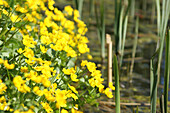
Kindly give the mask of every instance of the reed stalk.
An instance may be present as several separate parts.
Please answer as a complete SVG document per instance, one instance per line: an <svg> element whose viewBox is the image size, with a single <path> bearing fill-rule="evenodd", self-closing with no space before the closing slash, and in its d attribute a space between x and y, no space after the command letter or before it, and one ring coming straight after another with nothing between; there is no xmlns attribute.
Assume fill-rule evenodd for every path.
<svg viewBox="0 0 170 113"><path fill-rule="evenodd" d="M151 101L150 99L151 103L151 113L156 113L156 109L157 95L157 78L158 78L156 73L155 72L154 66L153 61L154 63L153 59L154 61L154 56L151 60L150 67L150 82L151 80L150 85L150 93ZM156 66L155 68L157 68Z"/></svg>
<svg viewBox="0 0 170 113"><path fill-rule="evenodd" d="M169 76L170 72L169 74L170 68L170 29L167 33L166 42L166 53L164 54L166 54L165 58L166 56L165 61L165 67L164 82L164 109L165 113L169 112L167 111L168 105L167 106L168 102L167 104L168 100L168 95L169 81Z"/></svg>
<svg viewBox="0 0 170 113"><path fill-rule="evenodd" d="M100 0L100 17L97 10L97 5L95 5L95 12L96 16L95 14L97 26L97 31L100 43L101 43L101 53L102 65L104 65L105 53L105 15L104 4L104 0ZM104 70L102 70L102 75L104 72Z"/></svg>
<svg viewBox="0 0 170 113"><path fill-rule="evenodd" d="M116 113L121 113L120 108L120 96L119 83L119 71L118 66L117 57L118 56L114 55L114 65L113 63L114 67L114 71L115 83L115 99L116 109Z"/></svg>
<svg viewBox="0 0 170 113"><path fill-rule="evenodd" d="M170 10L170 0L162 0L162 13L161 15L160 6L160 1L158 0L156 0L157 14L157 18L158 34L159 38L160 38L157 43L157 48L155 53L152 58L152 65L154 65L155 66L153 70L153 74L154 78L153 76L154 79L152 84L153 84L151 95L151 113L156 113L156 108L157 92L157 87L159 82L160 74L160 69L162 57L163 49L164 45L164 41L166 29L168 21ZM156 63L153 62L156 57L157 54L157 58Z"/></svg>
<svg viewBox="0 0 170 113"><path fill-rule="evenodd" d="M90 0L89 5L90 7L89 12L90 18L92 18L94 13L94 0Z"/></svg>
<svg viewBox="0 0 170 113"><path fill-rule="evenodd" d="M132 75L134 65L134 61L136 52L138 37L138 31L139 21L139 17L137 17L136 21L135 34L134 42L132 54L132 58L130 70L130 75Z"/></svg>
<svg viewBox="0 0 170 113"><path fill-rule="evenodd" d="M165 113L164 106L164 95L161 95L160 100L160 107L161 113Z"/></svg>
<svg viewBox="0 0 170 113"><path fill-rule="evenodd" d="M106 38L107 48L108 55L107 53L108 59L107 60L108 68L107 66L108 70L108 82L107 83L109 87L109 83L112 82L112 45L111 36L108 34L106 34ZM110 90L111 92L111 89Z"/></svg>
<svg viewBox="0 0 170 113"><path fill-rule="evenodd" d="M120 50L119 46L120 48L119 43L119 37L120 39L119 34L119 26L120 28L119 24L120 26L119 22L120 24L120 19L121 7L122 5L121 4L122 0L115 0L115 20L114 27L115 41L115 53L118 55L120 51L118 50Z"/></svg>
<svg viewBox="0 0 170 113"><path fill-rule="evenodd" d="M138 113L138 107L137 105L136 112L137 113Z"/></svg>
<svg viewBox="0 0 170 113"><path fill-rule="evenodd" d="M75 2L76 8L79 12L80 16L80 20L82 16L82 12L83 4L84 0L74 0Z"/></svg>
<svg viewBox="0 0 170 113"><path fill-rule="evenodd" d="M133 0L128 0L128 4L127 6L123 5L122 4L122 0L115 0L115 22L114 26L115 42L115 53L120 56L120 58L119 63L121 67L124 53L124 49L126 37L127 26L128 20L128 13L130 9L131 5L131 1Z"/></svg>
<svg viewBox="0 0 170 113"><path fill-rule="evenodd" d="M132 0L131 2L130 15L131 15L130 18L132 22L133 22L135 15L135 0Z"/></svg>

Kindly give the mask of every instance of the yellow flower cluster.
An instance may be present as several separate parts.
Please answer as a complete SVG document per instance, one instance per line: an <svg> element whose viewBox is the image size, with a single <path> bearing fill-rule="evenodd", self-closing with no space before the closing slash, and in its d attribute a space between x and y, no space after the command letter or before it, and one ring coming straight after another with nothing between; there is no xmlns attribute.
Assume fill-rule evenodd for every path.
<svg viewBox="0 0 170 113"><path fill-rule="evenodd" d="M30 92L30 87L28 87L25 83L26 81L21 78L23 77L19 76L16 76L13 80L13 82L15 86L16 88L17 86L17 88L20 92L25 93Z"/></svg>
<svg viewBox="0 0 170 113"><path fill-rule="evenodd" d="M28 97L33 95L36 96L26 100L30 102L32 98L35 101L37 101L42 104L36 106L40 107L48 113L55 112L54 110L61 110L61 113L68 113L70 109L71 113L83 113L80 111L78 111L78 99L82 99L81 91L75 86L80 84L80 78L85 76L84 75L80 75L77 67L69 66L60 62L72 59L75 59L71 57L77 57L78 55L90 52L90 50L87 45L89 41L85 35L87 28L85 23L79 19L80 16L78 10L73 9L71 6L66 6L63 12L54 7L54 0L26 0L22 4L16 3L14 6L14 12L5 0L0 0L0 5L3 5L8 8L0 9L0 19L3 14L9 17L12 23L12 27L9 29L13 32L19 29L19 33L22 37L22 42L23 46L17 50L19 58L15 58L20 62L16 61L14 66L14 64L9 64L7 60L0 59L0 64L2 64L8 69L14 69L15 74L11 77L13 80L13 86L17 87L12 89L15 92L26 95ZM105 93L109 98L113 97L112 93L109 90L110 88L114 90L113 84L110 83L109 88L104 89L104 87L102 84L104 80L101 76L101 72L98 70L96 70L96 66L94 63L86 61L82 61L81 66L85 68L85 65L91 74L89 80L85 80L90 88L98 88L100 93ZM35 112L34 107L30 109L22 109L18 108L10 109L8 105L4 96L0 97L0 110L7 110L14 111L14 113L31 113ZM4 94L7 88L0 78L0 94ZM20 27L16 26L16 23L21 23L19 22L26 23ZM41 12L45 12L45 16L42 16ZM89 59L93 58L88 54ZM65 78L69 78L69 80L65 80ZM11 104L10 102L11 106L16 106Z"/></svg>
<svg viewBox="0 0 170 113"><path fill-rule="evenodd" d="M4 60L0 58L0 64L4 64L4 66L8 69L14 69L15 65L14 64L10 64L9 65L8 60Z"/></svg>
<svg viewBox="0 0 170 113"><path fill-rule="evenodd" d="M97 68L95 63L86 61L87 60L83 60L81 64L82 67L87 66L87 68L91 73L91 78L89 80L90 85L93 87L95 87L95 86L99 88L99 92L102 93L104 93L108 96L106 97L113 98L113 95L111 91L110 91L110 88L112 89L112 90L116 90L115 89L113 85L113 83L109 83L109 88L106 88L104 91L104 85L102 85L102 84L104 80L105 79L101 78L102 74L101 75L101 71L95 69Z"/></svg>
<svg viewBox="0 0 170 113"><path fill-rule="evenodd" d="M47 102L43 103L43 101L41 104L46 111L48 113L54 112L53 111Z"/></svg>
<svg viewBox="0 0 170 113"><path fill-rule="evenodd" d="M4 96L1 96L0 99L0 110L9 111L13 111L13 109L10 109L9 105L8 105ZM1 78L0 80L0 94L4 94L2 93L6 92L7 87L6 86L4 82L3 84Z"/></svg>
<svg viewBox="0 0 170 113"><path fill-rule="evenodd" d="M37 95L40 96L45 95L45 97L48 101L52 102L56 102L56 107L58 108L62 107L66 107L67 106L66 102L67 104L67 98L71 98L70 97L74 98L74 100L78 99L78 97L73 93L72 92L72 91L76 93L78 93L74 87L69 85L69 86L71 90L63 90L57 89L57 85L55 82L51 87L51 88L49 91L48 89L40 90L38 86L36 86L33 88L33 92ZM49 106L48 103L41 103L46 111L48 112L52 111L51 110Z"/></svg>
<svg viewBox="0 0 170 113"><path fill-rule="evenodd" d="M67 69L63 68L63 70L64 74L69 75L70 75L72 81L76 82L80 81L77 79L77 75L75 74L76 70L75 72L74 68Z"/></svg>
<svg viewBox="0 0 170 113"><path fill-rule="evenodd" d="M6 86L3 82L2 84L2 80L0 78L0 94L3 94L3 92L6 92L7 87Z"/></svg>
<svg viewBox="0 0 170 113"><path fill-rule="evenodd" d="M34 10L40 8L38 9L46 12L44 13L48 16L43 20L45 21L38 22L36 23L40 25L40 39L42 44L44 44L44 46L42 45L40 45L40 50L41 48L42 53L46 53L49 48L49 47L56 51L66 51L68 56L75 57L77 56L77 52L72 48L76 46L80 53L84 53L89 52L89 49L87 45L88 41L87 37L84 36L84 35L87 31L86 24L85 26L84 22L79 19L79 15L77 10L73 10L70 6L66 6L64 11L66 12L64 13L63 13L56 8L55 8L51 5L55 3L54 2L53 0L48 1L49 8L52 10L54 10L54 13L46 8L44 4L45 1L41 0L37 0L40 2L36 4L32 2L27 2L28 6L31 6L32 9L34 13L32 14L27 13L26 16L29 14L30 18L31 18L35 21L41 21L36 18L35 18L38 13ZM19 31L23 34L23 44L28 48L34 48L37 43L26 31L22 30ZM29 58L34 56L34 52L29 49L23 49L25 50L24 55ZM74 21L69 20L68 18L67 20L67 16L73 16L73 13L74 11ZM18 6L18 11L22 12L20 10L24 8L20 6ZM56 21L60 22L61 25L56 24L54 21ZM30 32L31 28L27 26L26 27ZM52 28L52 32L47 31L49 30L47 29ZM27 18L29 19L23 19L28 21L31 19ZM77 32L76 33L73 31L77 30ZM76 24L74 24L74 22L75 20ZM77 25L77 27L75 27L73 26ZM32 8L33 6L36 8ZM27 33L26 35L24 34Z"/></svg>
<svg viewBox="0 0 170 113"><path fill-rule="evenodd" d="M0 99L0 110L7 111L13 112L12 111L14 110L12 109L11 109L6 101L6 98L3 96L1 96Z"/></svg>

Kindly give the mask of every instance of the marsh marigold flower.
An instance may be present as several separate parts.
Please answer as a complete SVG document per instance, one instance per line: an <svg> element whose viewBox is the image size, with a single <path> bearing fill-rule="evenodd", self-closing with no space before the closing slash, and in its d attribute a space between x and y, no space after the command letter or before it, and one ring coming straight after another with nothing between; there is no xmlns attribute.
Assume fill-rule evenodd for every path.
<svg viewBox="0 0 170 113"><path fill-rule="evenodd" d="M8 60L5 60L4 62L4 66L8 69L14 69L15 65L13 64L8 64Z"/></svg>

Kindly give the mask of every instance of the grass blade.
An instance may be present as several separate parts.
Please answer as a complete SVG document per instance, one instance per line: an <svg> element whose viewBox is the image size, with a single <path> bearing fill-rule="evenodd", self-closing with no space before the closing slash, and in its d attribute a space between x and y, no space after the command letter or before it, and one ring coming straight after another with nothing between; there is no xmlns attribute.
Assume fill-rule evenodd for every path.
<svg viewBox="0 0 170 113"><path fill-rule="evenodd" d="M114 55L114 69L115 83L115 97L116 109L116 113L120 113L120 96L119 83L119 71L118 66L117 57L118 56Z"/></svg>

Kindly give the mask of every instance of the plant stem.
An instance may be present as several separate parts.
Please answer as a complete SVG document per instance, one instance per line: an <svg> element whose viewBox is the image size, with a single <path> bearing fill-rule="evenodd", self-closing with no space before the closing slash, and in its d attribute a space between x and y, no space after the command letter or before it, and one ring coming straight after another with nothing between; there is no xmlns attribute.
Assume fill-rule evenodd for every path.
<svg viewBox="0 0 170 113"><path fill-rule="evenodd" d="M168 101L168 95L169 81L169 73L170 69L169 71L170 67L170 29L167 33L166 44L166 54L165 63L165 67L164 82L164 109L165 113L169 112L168 111L167 109L168 107L167 103Z"/></svg>
<svg viewBox="0 0 170 113"><path fill-rule="evenodd" d="M116 113L121 113L120 110L120 97L119 84L119 72L117 60L117 56L115 54L114 56L114 69L115 83L115 97L116 109Z"/></svg>

